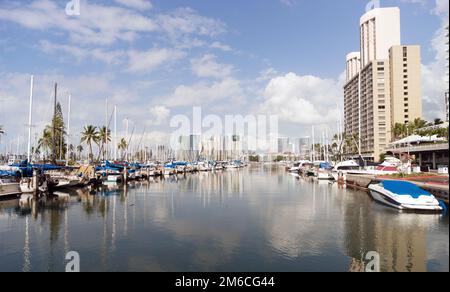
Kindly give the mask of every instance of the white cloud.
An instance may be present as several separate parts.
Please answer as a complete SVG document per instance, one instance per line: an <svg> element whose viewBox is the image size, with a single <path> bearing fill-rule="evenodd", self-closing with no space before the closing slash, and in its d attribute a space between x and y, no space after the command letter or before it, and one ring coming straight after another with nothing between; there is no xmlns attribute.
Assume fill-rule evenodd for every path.
<svg viewBox="0 0 450 292"><path fill-rule="evenodd" d="M120 41L132 42L144 34L156 32L167 35L172 41L188 43L192 40L191 36L196 35L206 37L213 37L226 32L226 25L221 21L200 15L194 10L190 8L180 8L168 14L159 14L151 18L143 15L134 9L144 10L151 8L151 2L142 0L115 0L117 2L132 8L94 4L90 1L81 0L81 14L76 17L67 16L65 12L65 1L35 0L27 5L7 4L0 8L0 19L16 23L26 28L45 32L50 30L56 33L66 33L73 43L80 44L110 45Z"/></svg>
<svg viewBox="0 0 450 292"><path fill-rule="evenodd" d="M432 12L441 17L441 26L434 36L431 42L433 51L435 52L435 57L433 61L428 64L424 64L422 67L423 96L424 118L428 120L433 120L436 118L442 118L445 116L444 107L444 94L448 87L447 68L448 64L446 51L448 47L446 44L446 30L445 28L448 24L449 5L447 0L436 0L436 5Z"/></svg>
<svg viewBox="0 0 450 292"><path fill-rule="evenodd" d="M233 65L222 64L216 62L217 57L211 54L207 54L200 58L191 60L191 67L194 74L199 77L211 77L220 79L227 77L231 75L233 71Z"/></svg>
<svg viewBox="0 0 450 292"><path fill-rule="evenodd" d="M210 48L217 49L227 52L233 51L232 50L232 49L229 45L223 44L221 42L215 41L217 42L213 42L210 46Z"/></svg>
<svg viewBox="0 0 450 292"><path fill-rule="evenodd" d="M436 0L435 8L433 10L434 13L440 16L447 17L448 19L449 9L449 1L447 0Z"/></svg>
<svg viewBox="0 0 450 292"><path fill-rule="evenodd" d="M271 79L264 91L264 101L259 110L263 112L278 115L280 121L289 122L304 125L318 124L319 123L325 124L335 121L337 115L335 109L337 104L342 98L342 85L340 81L329 79L323 79L313 76L299 76L294 73L291 73L281 76Z"/></svg>
<svg viewBox="0 0 450 292"><path fill-rule="evenodd" d="M150 113L150 120L152 125L159 125L163 124L167 121L170 116L171 111L170 110L170 109L164 106L158 105L160 106L155 106L151 107L149 111Z"/></svg>
<svg viewBox="0 0 450 292"><path fill-rule="evenodd" d="M66 32L74 43L109 45L118 41L132 41L137 37L138 33L152 32L156 30L157 26L154 21L131 10L124 8L94 4L84 1L81 2L81 15L76 17L70 17L65 14L64 7L65 2L59 3L48 0L36 0L28 5L23 5L0 8L0 19L13 22L30 29L46 31L51 30L55 32Z"/></svg>
<svg viewBox="0 0 450 292"><path fill-rule="evenodd" d="M41 40L40 45L42 51L48 54L54 54L58 52L63 53L58 56L64 59L65 55L70 55L76 58L78 62L88 59L96 60L108 64L119 64L123 62L126 55L125 51L120 51L108 50L100 48L89 49L70 45L66 45L56 44L45 40Z"/></svg>
<svg viewBox="0 0 450 292"><path fill-rule="evenodd" d="M148 0L116 0L114 1L122 5L140 10L148 10L152 8L153 7L152 3Z"/></svg>
<svg viewBox="0 0 450 292"><path fill-rule="evenodd" d="M181 85L177 87L171 95L164 99L166 105L174 107L185 106L205 105L214 103L220 100L221 101L227 104L234 103L241 99L243 92L240 81L231 78L227 78L219 82L215 82L211 84L200 83L190 86Z"/></svg>
<svg viewBox="0 0 450 292"><path fill-rule="evenodd" d="M148 51L143 52L137 51L129 51L129 65L127 71L135 73L141 73L150 72L161 66L165 64L169 64L184 57L185 54L181 51L173 49L164 48L160 49L152 49Z"/></svg>
<svg viewBox="0 0 450 292"><path fill-rule="evenodd" d="M206 36L213 37L226 32L226 25L221 21L199 15L196 11L190 8L180 8L168 14L158 16L157 21L160 26L167 34L173 38L177 38L181 35L191 35L196 34L202 36Z"/></svg>

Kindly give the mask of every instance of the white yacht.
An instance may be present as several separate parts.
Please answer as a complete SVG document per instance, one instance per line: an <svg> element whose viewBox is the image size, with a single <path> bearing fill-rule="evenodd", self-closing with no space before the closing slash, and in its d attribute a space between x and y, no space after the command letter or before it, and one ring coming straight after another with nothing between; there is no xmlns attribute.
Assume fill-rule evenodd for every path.
<svg viewBox="0 0 450 292"><path fill-rule="evenodd" d="M433 195L412 183L404 181L385 180L381 182L371 184L369 187L370 193L374 200L388 206L401 210L438 211L442 211L444 208Z"/></svg>
<svg viewBox="0 0 450 292"><path fill-rule="evenodd" d="M352 160L348 160L348 161L339 162L339 163L335 165L331 172L331 176L335 179L333 180L339 181L339 179L341 179L346 182L346 175L349 171L353 171L361 169L359 165L356 161Z"/></svg>

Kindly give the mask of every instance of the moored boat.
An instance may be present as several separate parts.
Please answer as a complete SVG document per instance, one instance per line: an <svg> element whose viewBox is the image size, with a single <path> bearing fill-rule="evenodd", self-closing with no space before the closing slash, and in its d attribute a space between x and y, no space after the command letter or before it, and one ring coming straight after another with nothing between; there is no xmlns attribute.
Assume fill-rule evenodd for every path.
<svg viewBox="0 0 450 292"><path fill-rule="evenodd" d="M21 194L21 191L19 183L11 179L12 180L5 178L0 178L0 199L8 197L17 196Z"/></svg>
<svg viewBox="0 0 450 292"><path fill-rule="evenodd" d="M433 195L410 182L402 181L387 180L369 185L370 194L374 200L388 206L401 210L430 211L442 211L443 207Z"/></svg>

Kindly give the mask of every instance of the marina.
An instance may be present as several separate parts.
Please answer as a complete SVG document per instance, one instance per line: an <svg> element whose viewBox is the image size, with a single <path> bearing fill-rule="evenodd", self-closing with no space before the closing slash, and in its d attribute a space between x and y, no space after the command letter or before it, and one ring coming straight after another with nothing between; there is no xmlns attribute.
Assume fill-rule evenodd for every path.
<svg viewBox="0 0 450 292"><path fill-rule="evenodd" d="M63 271L65 252L76 249L80 254L82 271L254 271L364 271L364 253L375 250L380 252L382 271L448 271L448 215L438 214L402 213L374 202L367 192L345 188L341 185L286 173L284 167L277 164L251 164L246 168L160 177L126 184L107 183L96 190L82 189L57 192L56 197L35 200L26 195L14 200L1 201L0 209L0 271Z"/></svg>
<svg viewBox="0 0 450 292"><path fill-rule="evenodd" d="M249 0L232 3L218 1L90 0L0 1L0 203L0 272L173 272L167 279L157 276L149 282L170 287L195 287L203 290L226 287L282 288L291 277L298 286L297 276L270 276L278 272L449 272L449 47L448 1L352 1ZM213 278L209 273L241 272L247 276ZM188 272L200 273L192 277L181 274ZM259 272L268 273L267 277L254 276Z"/></svg>

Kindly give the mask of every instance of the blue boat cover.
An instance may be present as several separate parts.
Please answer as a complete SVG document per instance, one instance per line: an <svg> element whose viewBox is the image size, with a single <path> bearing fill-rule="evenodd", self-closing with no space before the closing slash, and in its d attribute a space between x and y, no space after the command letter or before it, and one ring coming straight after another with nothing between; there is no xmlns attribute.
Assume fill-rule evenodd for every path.
<svg viewBox="0 0 450 292"><path fill-rule="evenodd" d="M324 169L328 170L333 168L332 167L329 163L320 163L319 167L320 169Z"/></svg>
<svg viewBox="0 0 450 292"><path fill-rule="evenodd" d="M414 198L417 199L421 196L432 196L430 193L422 189L416 185L412 183L404 181L393 181L388 180L381 182L383 183L383 187L387 190L398 195L409 195Z"/></svg>

